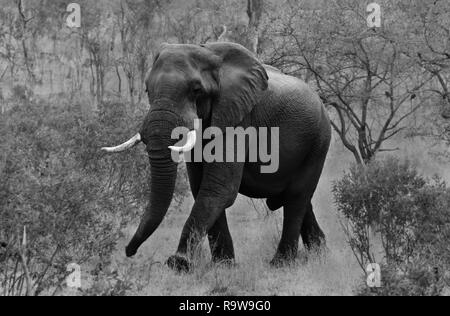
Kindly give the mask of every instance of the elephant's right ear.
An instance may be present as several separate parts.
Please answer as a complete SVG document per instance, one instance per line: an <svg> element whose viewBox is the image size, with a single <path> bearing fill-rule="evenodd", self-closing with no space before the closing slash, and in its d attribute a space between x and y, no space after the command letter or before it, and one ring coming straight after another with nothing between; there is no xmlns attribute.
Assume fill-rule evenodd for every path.
<svg viewBox="0 0 450 316"><path fill-rule="evenodd" d="M262 64L254 57L252 53L242 46L234 43L213 43L202 46L213 52L216 56L220 57L221 61L217 79L218 81L219 91L216 102L212 105L211 125L218 127L224 131L226 127L233 127L239 124L252 110L262 92L268 88L268 76Z"/></svg>

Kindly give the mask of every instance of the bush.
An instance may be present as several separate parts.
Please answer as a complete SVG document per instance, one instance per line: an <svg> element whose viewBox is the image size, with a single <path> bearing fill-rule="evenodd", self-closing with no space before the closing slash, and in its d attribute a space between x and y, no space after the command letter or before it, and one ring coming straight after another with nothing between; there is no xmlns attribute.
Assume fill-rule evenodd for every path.
<svg viewBox="0 0 450 316"><path fill-rule="evenodd" d="M24 85L14 85L12 91L12 97L13 99L17 99L21 101L29 101L29 100L33 95L33 93L31 89Z"/></svg>
<svg viewBox="0 0 450 316"><path fill-rule="evenodd" d="M55 106L41 102L33 103L21 102L0 118L0 219L0 295L23 295L60 294L67 274L66 268L69 263L77 263L87 270L98 271L107 265L125 226L133 219L138 218L137 213L146 201L149 175L148 158L143 150L133 150L123 155L111 156L104 155L98 149L107 144L123 142L125 137L135 134L142 119L142 113L132 117L117 113L126 106L119 103L104 104L97 118L83 117L80 106L63 104ZM26 227L26 246L22 244L24 227ZM183 190L188 186L183 183L177 189ZM180 191L179 199L185 195Z"/></svg>
<svg viewBox="0 0 450 316"><path fill-rule="evenodd" d="M403 162L394 158L389 158L383 161L376 161L366 166L353 166L343 178L334 184L333 190L338 211L351 248L364 272L369 263L383 263L383 288L376 290L362 290L362 294L426 295L439 294L448 284L448 275L450 259L450 251L448 247L450 240L450 192L439 178L428 180L421 176L416 169L407 161ZM376 247L381 248L381 259Z"/></svg>

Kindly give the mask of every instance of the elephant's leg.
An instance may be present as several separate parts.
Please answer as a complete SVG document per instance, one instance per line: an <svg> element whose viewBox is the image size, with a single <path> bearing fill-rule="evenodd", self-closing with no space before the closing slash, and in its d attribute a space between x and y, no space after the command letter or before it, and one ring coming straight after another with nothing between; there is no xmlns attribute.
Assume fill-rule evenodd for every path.
<svg viewBox="0 0 450 316"><path fill-rule="evenodd" d="M226 215L226 211L224 210L217 220L216 222L208 232L208 238L212 256L212 261L219 263L233 263L235 258L233 243L231 235L229 231Z"/></svg>
<svg viewBox="0 0 450 316"><path fill-rule="evenodd" d="M208 238L211 251L212 259L215 262L233 262L235 258L232 238L228 226L225 209L216 222L208 232ZM200 163L188 163L187 167L191 190L195 199L196 199L200 188L203 172L203 165Z"/></svg>
<svg viewBox="0 0 450 316"><path fill-rule="evenodd" d="M281 265L286 262L292 261L296 258L298 250L298 246L301 230L306 213L308 209L307 206L309 202L301 194L299 197L286 203L284 207L283 229L281 239L275 256L271 263L273 265Z"/></svg>
<svg viewBox="0 0 450 316"><path fill-rule="evenodd" d="M188 176L191 190L193 195L194 199L196 199L199 192L203 174L203 167L202 163L194 163L190 162L192 163L186 163Z"/></svg>
<svg viewBox="0 0 450 316"><path fill-rule="evenodd" d="M325 244L325 236L319 225L313 212L312 204L308 203L307 209L303 223L301 229L301 234L304 245L307 250L317 249Z"/></svg>
<svg viewBox="0 0 450 316"><path fill-rule="evenodd" d="M244 163L211 163L204 165L202 182L191 213L183 229L176 255L169 258L168 262L168 266L178 271L187 271L191 268L190 259L192 252L200 243L204 237L213 227L226 208L230 207L234 202L237 196L242 177Z"/></svg>
<svg viewBox="0 0 450 316"><path fill-rule="evenodd" d="M284 217L282 238L276 255L273 261L275 263L288 259L293 259L297 254L300 233L306 248L309 250L316 246L321 246L325 239L324 234L320 228L313 212L311 201L318 184L325 160L325 154L319 156L319 152L305 160L301 171L296 178L297 180L291 183L286 193L286 200L284 204ZM327 153L324 148L323 153Z"/></svg>

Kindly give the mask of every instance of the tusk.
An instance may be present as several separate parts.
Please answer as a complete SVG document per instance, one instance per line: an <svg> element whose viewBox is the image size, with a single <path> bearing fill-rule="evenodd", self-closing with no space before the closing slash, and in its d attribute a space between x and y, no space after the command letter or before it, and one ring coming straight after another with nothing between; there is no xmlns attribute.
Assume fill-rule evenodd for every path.
<svg viewBox="0 0 450 316"><path fill-rule="evenodd" d="M118 153L123 152L127 150L132 148L141 142L141 137L140 133L138 133L132 138L123 144L116 147L104 147L100 149L109 153Z"/></svg>
<svg viewBox="0 0 450 316"><path fill-rule="evenodd" d="M197 137L195 129L194 131L190 131L187 135L187 141L185 145L181 147L171 146L168 148L172 150L172 151L182 153L191 151L195 146L196 145Z"/></svg>

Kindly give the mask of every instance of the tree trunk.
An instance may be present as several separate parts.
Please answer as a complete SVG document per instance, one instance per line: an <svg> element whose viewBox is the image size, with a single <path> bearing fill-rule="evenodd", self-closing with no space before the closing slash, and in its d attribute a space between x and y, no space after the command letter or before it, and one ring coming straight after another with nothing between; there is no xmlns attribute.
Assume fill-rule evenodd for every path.
<svg viewBox="0 0 450 316"><path fill-rule="evenodd" d="M117 77L118 79L118 92L120 98L122 95L122 81L119 68L118 64L116 64L115 68Z"/></svg>
<svg viewBox="0 0 450 316"><path fill-rule="evenodd" d="M135 102L134 101L134 93L135 89L134 84L134 77L131 71L130 70L127 74L128 84L130 101L131 109L130 109L131 111L134 107Z"/></svg>
<svg viewBox="0 0 450 316"><path fill-rule="evenodd" d="M247 0L247 14L249 19L248 30L248 34L249 48L256 54L260 53L259 48L259 28L263 11L263 0Z"/></svg>
<svg viewBox="0 0 450 316"><path fill-rule="evenodd" d="M17 7L21 21L22 25L21 40L22 51L24 60L24 64L27 72L29 81L33 84L36 82L36 78L32 67L30 64L29 50L28 49L26 41L27 38L28 24L31 20L31 18L27 18L24 5L23 0L18 0L17 3Z"/></svg>

